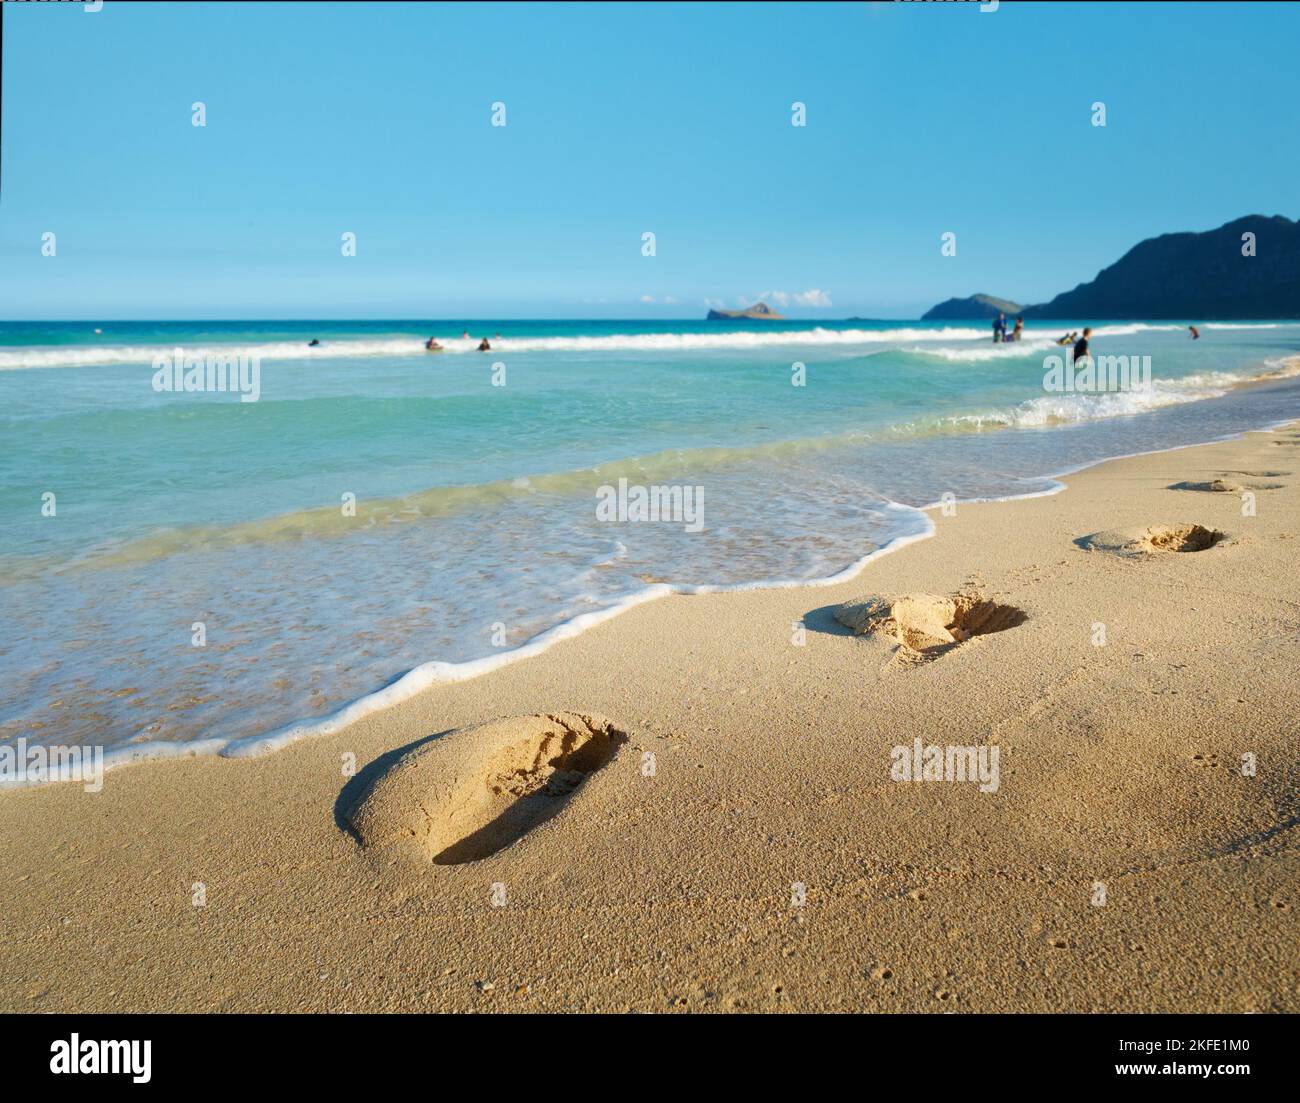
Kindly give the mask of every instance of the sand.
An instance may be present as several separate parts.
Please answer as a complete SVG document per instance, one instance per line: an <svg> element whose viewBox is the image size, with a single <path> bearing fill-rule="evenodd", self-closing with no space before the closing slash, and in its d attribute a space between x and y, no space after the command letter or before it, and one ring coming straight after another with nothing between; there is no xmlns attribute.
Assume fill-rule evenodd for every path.
<svg viewBox="0 0 1300 1103"><path fill-rule="evenodd" d="M467 682L443 685L335 734L250 759L187 758L110 771L100 794L71 783L0 793L0 1008L7 1011L671 1011L1300 1011L1296 716L1300 692L1300 432L1293 428L1106 464L1072 475L1057 495L933 511L937 535L876 560L846 584L667 598L647 603L539 655ZM891 766L917 742L997 751L999 782L891 780Z"/></svg>

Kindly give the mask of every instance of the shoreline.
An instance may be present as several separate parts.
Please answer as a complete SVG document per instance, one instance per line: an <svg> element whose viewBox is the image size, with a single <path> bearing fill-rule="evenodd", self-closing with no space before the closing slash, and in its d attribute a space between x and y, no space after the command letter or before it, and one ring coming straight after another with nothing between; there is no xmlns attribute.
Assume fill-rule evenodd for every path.
<svg viewBox="0 0 1300 1103"><path fill-rule="evenodd" d="M852 581L873 561L933 536L936 530L930 514L944 505L938 500L917 507L886 499L887 508L926 514L930 525L925 532L898 536L828 576L809 579L786 579L720 584L654 583L631 593L611 605L561 621L515 647L464 661L428 660L397 675L377 689L360 694L320 717L295 719L277 727L243 736L200 740L129 743L103 749L104 771L161 760L210 756L225 758L255 757L280 750L302 740L337 734L367 716L398 706L439 685L482 677L506 666L542 654L556 644L575 637L638 606L665 597L800 588L822 588ZM1238 439L1255 432L1275 432L1292 422L1284 417L1263 426L1198 442L1112 456L1028 478L1055 482L1054 487L1013 495L958 499L956 505L1006 503L1053 496L1067 489L1066 478L1108 463ZM1227 393L1266 385L1300 372L1300 356L1285 358L1286 369L1235 382ZM66 773L33 781L0 777L0 792L76 780L76 773ZM1199 401L1215 401L1215 395Z"/></svg>
<svg viewBox="0 0 1300 1103"><path fill-rule="evenodd" d="M682 595L647 601L536 654L470 680L441 683L339 730L258 757L154 759L108 775L100 794L66 783L16 789L0 800L0 841L15 858L0 895L9 924L0 946L0 1007L9 1010L873 1010L1298 1011L1295 686L1300 669L1294 577L1300 538L1300 422L1286 429L1102 462L1068 477L1052 495L959 506L932 534L834 584ZM380 845L358 846L346 820L357 791L392 768L395 752L431 740L455 778L473 780L485 720L564 712L608 717L626 739L553 816L490 855L455 865L410 861ZM913 664L885 635L851 636L832 611L860 594L949 594L972 587L1026 619ZM889 748L915 739L1000 748L1001 788L891 783ZM1191 521L1228 534L1207 551L1126 556L1091 536ZM1209 477L1252 482L1259 513L1246 518L1238 494L1170 487ZM1249 779L1233 765L1248 750L1260 765ZM1108 887L1108 906L1089 903L1094 883ZM805 903L791 906L791 884L807 886ZM1107 646L1089 641L1102 622Z"/></svg>

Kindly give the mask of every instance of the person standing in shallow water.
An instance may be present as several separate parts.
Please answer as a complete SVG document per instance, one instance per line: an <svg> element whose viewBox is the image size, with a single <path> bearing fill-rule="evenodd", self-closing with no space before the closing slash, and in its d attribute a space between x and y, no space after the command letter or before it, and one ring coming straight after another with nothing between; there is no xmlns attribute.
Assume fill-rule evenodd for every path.
<svg viewBox="0 0 1300 1103"><path fill-rule="evenodd" d="M1089 338L1092 332L1090 327L1085 327L1081 337L1075 344L1073 348L1073 359L1077 361L1085 357L1089 356Z"/></svg>
<svg viewBox="0 0 1300 1103"><path fill-rule="evenodd" d="M998 343L1002 342L1004 337L1006 323L1005 314L1000 314L993 320L993 342Z"/></svg>

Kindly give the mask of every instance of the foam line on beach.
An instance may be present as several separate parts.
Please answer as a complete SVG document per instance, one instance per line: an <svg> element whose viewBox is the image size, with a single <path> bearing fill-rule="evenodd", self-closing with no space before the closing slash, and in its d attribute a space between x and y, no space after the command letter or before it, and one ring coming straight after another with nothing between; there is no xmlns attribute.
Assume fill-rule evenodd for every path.
<svg viewBox="0 0 1300 1103"><path fill-rule="evenodd" d="M959 499L957 503L965 505L1019 501L1029 499L1051 497L1067 489L1068 484L1062 481L1070 476L1097 466L1116 461L1175 452L1189 448L1239 439L1252 432L1273 433L1284 427L1292 424L1294 419L1285 417L1255 428L1242 431L1219 434L1194 444L1177 444L1159 448L1122 453L1097 459L1090 459L1052 472L1043 476L1027 477L1037 481L1045 481L1053 484L1044 489L1022 493L987 497L983 496ZM928 511L942 508L945 503L939 499L918 508Z"/></svg>
<svg viewBox="0 0 1300 1103"><path fill-rule="evenodd" d="M304 739L336 733L372 714L408 700L434 685L469 680L542 653L563 640L570 639L636 606L674 594L698 594L763 589L832 586L852 579L874 560L934 534L934 522L921 510L892 501L884 507L912 519L919 530L897 536L836 573L822 578L747 582L722 585L691 585L656 583L629 594L605 608L578 615L543 632L518 647L472 660L456 663L434 660L418 665L380 689L367 693L319 719L295 721L271 731L247 737L179 742L141 742L108 750L104 756L104 770L155 759L211 755L234 758L267 754ZM39 781L0 779L0 789L77 779L75 774L53 768Z"/></svg>

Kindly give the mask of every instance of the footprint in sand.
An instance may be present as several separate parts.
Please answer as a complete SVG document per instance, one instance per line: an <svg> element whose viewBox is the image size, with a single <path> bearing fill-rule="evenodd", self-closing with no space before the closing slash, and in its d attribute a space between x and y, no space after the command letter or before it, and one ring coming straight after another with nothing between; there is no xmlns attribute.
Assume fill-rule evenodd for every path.
<svg viewBox="0 0 1300 1103"><path fill-rule="evenodd" d="M1198 524L1178 524L1176 525L1155 525L1148 528L1139 542L1143 550L1154 552L1197 552L1206 550L1221 542L1225 536L1223 532L1207 528Z"/></svg>
<svg viewBox="0 0 1300 1103"><path fill-rule="evenodd" d="M1231 473L1224 472L1223 476L1204 482L1186 481L1170 484L1166 489L1239 494L1248 491L1255 491L1280 489L1285 484L1274 482L1261 482L1256 479L1238 482L1225 477ZM1234 474L1250 474L1242 472Z"/></svg>
<svg viewBox="0 0 1300 1103"><path fill-rule="evenodd" d="M1196 524L1154 524L1143 530L1120 530L1095 533L1074 540L1076 545L1088 551L1102 551L1129 557L1139 557L1172 552L1198 552L1207 550L1223 542L1228 537L1225 533Z"/></svg>
<svg viewBox="0 0 1300 1103"><path fill-rule="evenodd" d="M1175 490L1227 493L1240 493L1246 488L1241 485L1221 478L1201 482L1187 481L1180 482L1169 485L1166 489Z"/></svg>
<svg viewBox="0 0 1300 1103"><path fill-rule="evenodd" d="M874 595L846 603L835 612L836 619L858 635L882 636L893 639L898 644L891 662L915 664L933 660L976 636L992 634L1020 625L1028 619L1024 611L1014 606L1000 604L986 599L977 591L962 591L947 597L929 594L908 594L890 601Z"/></svg>
<svg viewBox="0 0 1300 1103"><path fill-rule="evenodd" d="M453 732L438 739L423 742L400 757L343 814L365 848L395 849L421 861L445 866L489 858L561 811L584 780L610 762L627 737L602 716L559 713L505 719Z"/></svg>

